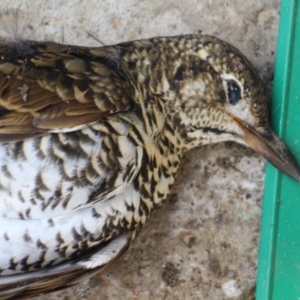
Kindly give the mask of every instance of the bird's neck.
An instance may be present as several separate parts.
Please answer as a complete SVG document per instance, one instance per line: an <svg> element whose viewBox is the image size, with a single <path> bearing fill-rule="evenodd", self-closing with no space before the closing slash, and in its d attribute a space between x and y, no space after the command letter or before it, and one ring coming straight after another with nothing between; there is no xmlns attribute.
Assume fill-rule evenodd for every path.
<svg viewBox="0 0 300 300"><path fill-rule="evenodd" d="M136 98L139 103L139 110L137 113L140 117L142 121L147 141L145 141L143 146L144 152L144 156L142 167L136 180L145 212L147 216L164 201L167 197L173 184L183 153L183 146L182 141L168 112L168 109L160 98L152 95L146 91L140 91L136 94L141 98Z"/></svg>
<svg viewBox="0 0 300 300"><path fill-rule="evenodd" d="M141 199L148 211L147 215L149 216L151 212L162 204L162 203L167 197L174 183L175 178L182 156L181 145L177 143L176 138L173 134L174 133L171 127L168 124L163 130L157 139L155 144L147 147L145 153L146 158L144 163L141 168L139 176L137 179L139 188L141 195Z"/></svg>

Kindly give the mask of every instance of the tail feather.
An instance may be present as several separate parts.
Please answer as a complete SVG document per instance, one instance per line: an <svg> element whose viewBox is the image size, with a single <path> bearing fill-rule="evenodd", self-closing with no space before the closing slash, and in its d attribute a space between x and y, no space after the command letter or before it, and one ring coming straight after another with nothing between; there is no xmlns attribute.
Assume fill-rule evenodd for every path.
<svg viewBox="0 0 300 300"><path fill-rule="evenodd" d="M94 249L88 253L71 260L52 267L36 271L13 275L0 276L0 299L26 299L46 293L63 289L72 286L85 279L87 279L102 271L119 259L123 255L130 245L132 241L135 232L133 231L124 233L103 245L99 248Z"/></svg>

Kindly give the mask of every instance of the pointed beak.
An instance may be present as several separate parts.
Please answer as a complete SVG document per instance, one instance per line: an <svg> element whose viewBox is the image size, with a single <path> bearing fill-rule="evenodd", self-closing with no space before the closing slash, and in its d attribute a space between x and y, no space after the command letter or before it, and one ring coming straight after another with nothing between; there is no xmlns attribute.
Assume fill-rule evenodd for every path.
<svg viewBox="0 0 300 300"><path fill-rule="evenodd" d="M285 145L274 133L270 128L265 129L264 131L259 133L252 128L243 124L240 120L235 120L239 128L237 135L239 137L244 141L253 149L260 154L265 158L272 164L277 168L297 181L300 182L300 168L295 158L289 149Z"/></svg>

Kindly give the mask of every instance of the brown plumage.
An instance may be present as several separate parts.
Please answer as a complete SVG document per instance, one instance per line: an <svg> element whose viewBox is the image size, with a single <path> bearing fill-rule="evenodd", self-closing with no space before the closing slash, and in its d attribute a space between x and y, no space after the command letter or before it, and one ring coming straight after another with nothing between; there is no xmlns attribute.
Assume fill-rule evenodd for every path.
<svg viewBox="0 0 300 300"><path fill-rule="evenodd" d="M263 155L277 167L298 181L300 177L299 167L289 151L270 129L268 123L268 104L262 83L252 65L236 48L214 37L202 35L187 35L129 42L111 46L89 48L46 42L3 40L0 44L0 135L2 160L1 164L0 219L0 299L28 297L70 286L103 270L121 256L136 237L153 210L158 207L167 196L172 186L181 158L185 151L197 146L230 140L247 144Z"/></svg>

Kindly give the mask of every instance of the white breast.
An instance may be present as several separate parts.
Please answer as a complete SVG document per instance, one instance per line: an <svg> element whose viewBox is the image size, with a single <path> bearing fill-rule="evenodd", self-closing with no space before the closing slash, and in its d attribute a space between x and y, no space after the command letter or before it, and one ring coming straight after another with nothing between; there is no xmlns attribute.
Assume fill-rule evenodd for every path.
<svg viewBox="0 0 300 300"><path fill-rule="evenodd" d="M43 136L38 148L35 139L30 139L18 144L0 144L0 274L2 275L44 267L50 262L55 264L67 258L76 252L76 249L85 243L88 248L108 238L108 233L103 230L109 220L114 222L111 226L117 227L120 219L141 221L138 211L140 198L138 193L130 182L121 184L107 194L105 198L94 201L89 201L92 194L98 191L107 173L102 167L98 157L102 142L102 138L98 136L94 143L81 145L81 150L87 155L80 155L76 157L58 147L53 147L51 139L53 135ZM94 176L89 184L80 184L79 178L94 161L98 162L102 176ZM131 159L136 160L135 151L127 151L126 160ZM126 205L136 208L136 211L127 211ZM140 166L142 157L137 162ZM60 136L61 140L67 136ZM51 155L54 151L56 155Z"/></svg>

